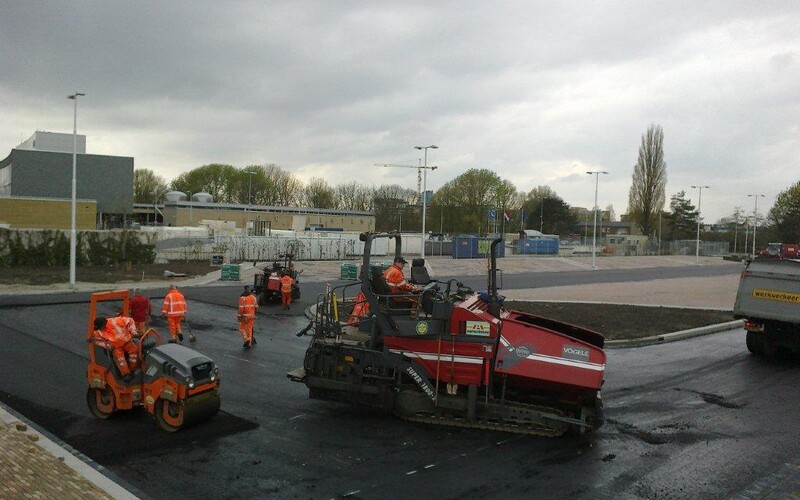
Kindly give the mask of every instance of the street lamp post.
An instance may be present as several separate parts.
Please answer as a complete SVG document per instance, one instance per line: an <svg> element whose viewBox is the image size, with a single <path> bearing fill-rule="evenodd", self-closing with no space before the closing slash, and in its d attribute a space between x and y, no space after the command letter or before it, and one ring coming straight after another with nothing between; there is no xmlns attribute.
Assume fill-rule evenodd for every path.
<svg viewBox="0 0 800 500"><path fill-rule="evenodd" d="M593 209L594 213L593 236L592 255L592 268L596 270L596 244L597 222L598 197L599 177L600 174L608 175L610 173L606 171L586 171L587 174L596 176L596 184L594 205Z"/></svg>
<svg viewBox="0 0 800 500"><path fill-rule="evenodd" d="M427 195L426 183L428 166L427 165L427 153L428 149L438 149L438 146L434 145L427 146L416 146L415 149L420 150L424 150L423 175L423 182L422 205L423 209L422 214L422 229L421 252L421 258L425 258L425 242Z"/></svg>
<svg viewBox="0 0 800 500"><path fill-rule="evenodd" d="M72 167L71 202L71 222L70 245L70 271L69 276L71 289L75 290L76 278L76 248L77 244L76 225L76 170L77 148L77 107L78 97L85 96L85 93L76 92L66 98L73 99L74 103L73 146Z"/></svg>
<svg viewBox="0 0 800 500"><path fill-rule="evenodd" d="M747 197L754 197L753 227L752 250L752 258L755 259L756 245L756 238L757 216L757 205L758 197L766 197L762 194L748 194Z"/></svg>
<svg viewBox="0 0 800 500"><path fill-rule="evenodd" d="M251 195L252 181L252 176L256 174L256 172L248 171L247 173L249 177L248 196L248 204L251 208L252 206L252 199Z"/></svg>
<svg viewBox="0 0 800 500"><path fill-rule="evenodd" d="M701 219L701 209L702 193L702 189L707 189L711 187L706 185L700 186L689 186L694 189L698 189L698 202L697 221L696 244L696 263L699 263L699 242Z"/></svg>

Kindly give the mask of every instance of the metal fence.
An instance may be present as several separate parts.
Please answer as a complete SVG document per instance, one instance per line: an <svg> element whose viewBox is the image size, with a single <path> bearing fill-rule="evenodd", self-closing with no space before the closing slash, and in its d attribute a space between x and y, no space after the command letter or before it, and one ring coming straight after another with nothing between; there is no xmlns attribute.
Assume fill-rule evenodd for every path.
<svg viewBox="0 0 800 500"><path fill-rule="evenodd" d="M701 241L699 243L699 254L705 256L717 256L728 255L730 252L730 243L719 241ZM667 249L668 253L675 255L692 255L696 254L697 248L697 240L675 240L668 243Z"/></svg>

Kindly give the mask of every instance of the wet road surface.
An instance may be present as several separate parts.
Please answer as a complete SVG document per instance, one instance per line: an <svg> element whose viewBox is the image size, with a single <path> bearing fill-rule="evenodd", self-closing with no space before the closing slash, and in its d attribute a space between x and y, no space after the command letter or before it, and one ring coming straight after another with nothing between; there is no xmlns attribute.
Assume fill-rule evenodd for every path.
<svg viewBox="0 0 800 500"><path fill-rule="evenodd" d="M85 403L86 304L54 299L52 305L3 307L0 311L0 399L153 498L410 498L627 498L789 497L800 492L800 443L798 436L800 362L764 361L747 354L741 329L676 343L632 349L609 350L604 391L607 424L594 435L552 439L416 424L344 405L308 399L305 386L287 380L284 373L301 365L307 339L293 335L307 323L297 307L286 316L273 306L262 307L256 325L258 347L244 352L234 318L239 286L185 289L189 305L189 326L199 339L196 348L216 361L222 374L222 411L214 419L175 434L160 433L144 410L101 421L91 417ZM313 298L323 285L306 284L303 301Z"/></svg>

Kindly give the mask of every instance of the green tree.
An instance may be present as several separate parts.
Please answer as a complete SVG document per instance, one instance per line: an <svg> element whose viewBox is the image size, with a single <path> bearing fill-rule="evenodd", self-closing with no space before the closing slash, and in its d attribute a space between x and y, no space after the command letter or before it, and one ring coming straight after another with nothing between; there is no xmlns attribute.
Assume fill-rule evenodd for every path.
<svg viewBox="0 0 800 500"><path fill-rule="evenodd" d="M787 189L779 193L772 208L769 212L768 221L773 227L774 233L773 237L787 243L797 243L800 239L800 180Z"/></svg>
<svg viewBox="0 0 800 500"><path fill-rule="evenodd" d="M165 194L168 189L166 181L162 177L155 174L152 170L146 169L134 169L134 203L156 204L163 203Z"/></svg>
<svg viewBox="0 0 800 500"><path fill-rule="evenodd" d="M685 191L680 191L671 197L669 218L668 225L670 232L671 239L690 239L694 234L696 228L698 213L695 206L686 198Z"/></svg>
<svg viewBox="0 0 800 500"><path fill-rule="evenodd" d="M578 221L570 206L548 186L538 186L530 191L523 207L526 217L524 228L539 230L547 234L570 234L575 232Z"/></svg>
<svg viewBox="0 0 800 500"><path fill-rule="evenodd" d="M488 212L489 208L495 207L498 200L498 187L501 191L507 188L500 187L503 182L495 172L487 169L471 169L448 182L435 193L431 202L432 207L445 207L440 209L439 213L433 208L431 216L434 217L443 213L443 217L447 224L448 231L454 233L486 233L491 223L488 219Z"/></svg>
<svg viewBox="0 0 800 500"><path fill-rule="evenodd" d="M632 183L629 193L629 203L628 212L632 221L638 225L643 235L651 235L657 226L659 213L663 208L665 201L665 189L667 180L666 163L664 159L663 142L664 135L661 126L651 125L642 137L637 161L632 178Z"/></svg>
<svg viewBox="0 0 800 500"><path fill-rule="evenodd" d="M235 203L240 200L237 194L241 192L242 186L242 173L232 165L220 164L209 164L181 174L171 182L171 189L191 193L205 192L211 194L215 202L222 203Z"/></svg>

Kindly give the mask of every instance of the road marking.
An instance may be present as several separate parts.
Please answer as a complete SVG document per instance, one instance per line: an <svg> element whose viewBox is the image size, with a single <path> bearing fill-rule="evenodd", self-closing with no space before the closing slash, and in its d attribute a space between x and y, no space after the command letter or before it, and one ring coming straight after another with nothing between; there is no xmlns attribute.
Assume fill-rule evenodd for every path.
<svg viewBox="0 0 800 500"><path fill-rule="evenodd" d="M423 467L425 469L429 469L435 467L435 464L430 464Z"/></svg>
<svg viewBox="0 0 800 500"><path fill-rule="evenodd" d="M408 472L407 471L406 475L412 475L417 473L419 471L415 470L413 470Z"/></svg>
<svg viewBox="0 0 800 500"><path fill-rule="evenodd" d="M227 354L224 355L224 356L241 361L242 361L256 365L265 368L269 368L269 366L257 363L254 362L249 360L237 357Z"/></svg>
<svg viewBox="0 0 800 500"><path fill-rule="evenodd" d="M296 420L294 419L305 417L305 414L300 414L290 418L289 421Z"/></svg>

